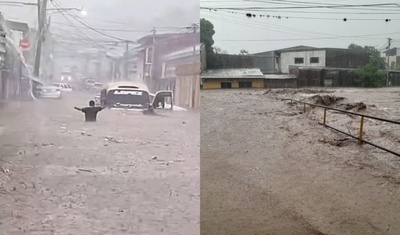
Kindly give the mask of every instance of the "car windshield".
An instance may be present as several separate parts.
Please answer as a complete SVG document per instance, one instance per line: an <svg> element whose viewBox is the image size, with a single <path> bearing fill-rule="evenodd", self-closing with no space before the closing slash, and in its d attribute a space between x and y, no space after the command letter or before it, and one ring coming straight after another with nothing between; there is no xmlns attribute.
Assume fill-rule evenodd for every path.
<svg viewBox="0 0 400 235"><path fill-rule="evenodd" d="M55 91L59 89L58 87L52 86L44 86L46 87L41 87L42 90L47 91Z"/></svg>
<svg viewBox="0 0 400 235"><path fill-rule="evenodd" d="M119 104L124 105L139 105L143 106L147 105L150 101L149 93L147 91L137 90L117 89L119 90L110 90L107 94L107 103L112 106L113 105Z"/></svg>

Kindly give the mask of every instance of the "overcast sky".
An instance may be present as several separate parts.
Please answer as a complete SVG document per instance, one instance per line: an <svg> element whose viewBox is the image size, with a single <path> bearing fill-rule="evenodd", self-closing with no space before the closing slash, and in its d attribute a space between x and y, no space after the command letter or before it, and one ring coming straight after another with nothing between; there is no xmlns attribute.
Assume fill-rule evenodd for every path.
<svg viewBox="0 0 400 235"><path fill-rule="evenodd" d="M55 5L49 0L48 8L53 9L58 6L65 8L83 8L87 11L88 15L84 17L80 16L78 11L69 11L67 17L70 21L66 20L64 16L60 13L50 14L52 22L51 27L52 32L64 38L73 37L78 37L83 38L82 34L86 35L95 40L115 40L88 29L83 25L68 15L73 14L77 15L81 21L90 26L96 28L101 29L100 31L110 36L133 41L143 36L150 34L151 27L156 27L157 33L181 32L183 27L190 26L194 23L199 23L199 6L200 4L198 0L104 0L55 0L54 2L60 5ZM32 27L37 27L37 7L33 6L6 6L0 1L0 10L7 19L26 22ZM25 2L36 3L36 0L15 0L19 2ZM48 13L52 12L51 9Z"/></svg>
<svg viewBox="0 0 400 235"><path fill-rule="evenodd" d="M200 0L201 7L216 8L231 8L258 7L258 10L219 10L215 11L201 10L200 16L212 22L216 32L214 36L215 46L232 53L239 53L242 48L253 53L301 45L320 47L328 47L347 48L348 44L355 43L363 46L368 45L383 49L387 46L387 38L393 38L392 46L400 46L400 7L390 6L377 6L373 9L365 7L357 9L325 9L321 8L315 9L270 9L281 7L298 7L309 6L313 3L318 5L327 4L350 4L354 5L367 4L379 4L396 2L400 4L398 0L389 1L383 0L337 0L333 1L323 0L258 0L254 1L236 0ZM246 17L246 12L258 15L251 18ZM260 13L271 17L260 17ZM270 8L266 9L259 11L259 7ZM272 17L281 15L281 19ZM343 18L349 19L344 23ZM386 23L385 19L392 19Z"/></svg>

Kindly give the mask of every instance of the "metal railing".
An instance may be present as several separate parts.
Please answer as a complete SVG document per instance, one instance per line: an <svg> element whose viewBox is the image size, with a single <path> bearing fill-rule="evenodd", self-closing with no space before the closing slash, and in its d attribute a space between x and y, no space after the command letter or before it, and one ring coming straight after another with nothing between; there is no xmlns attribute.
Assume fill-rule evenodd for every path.
<svg viewBox="0 0 400 235"><path fill-rule="evenodd" d="M310 105L308 106L323 108L324 110L323 123L318 123L333 130L339 132L355 139L358 139L358 142L361 146L364 142L365 143L400 157L400 153L393 151L363 139L364 123L364 119L367 118L376 120L389 123L396 124L400 125L400 121L391 120L372 116L344 110L321 105L308 103L309 102L300 101L292 99L280 99L286 101L290 101L290 103L294 103L292 102L303 104L304 113L306 113L306 105ZM359 134L358 136L354 136L350 134L326 124L327 110L332 110L337 111L343 113L359 116L361 117L360 127Z"/></svg>

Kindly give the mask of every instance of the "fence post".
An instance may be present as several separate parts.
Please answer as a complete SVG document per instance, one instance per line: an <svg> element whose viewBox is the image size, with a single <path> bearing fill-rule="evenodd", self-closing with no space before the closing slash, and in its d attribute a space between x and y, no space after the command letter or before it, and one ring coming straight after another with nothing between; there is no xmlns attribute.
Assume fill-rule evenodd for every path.
<svg viewBox="0 0 400 235"><path fill-rule="evenodd" d="M360 130L359 139L359 144L361 145L363 142L363 128L364 120L364 116L361 116Z"/></svg>
<svg viewBox="0 0 400 235"><path fill-rule="evenodd" d="M326 120L327 110L328 109L324 108L324 116L323 123L325 127L326 125Z"/></svg>

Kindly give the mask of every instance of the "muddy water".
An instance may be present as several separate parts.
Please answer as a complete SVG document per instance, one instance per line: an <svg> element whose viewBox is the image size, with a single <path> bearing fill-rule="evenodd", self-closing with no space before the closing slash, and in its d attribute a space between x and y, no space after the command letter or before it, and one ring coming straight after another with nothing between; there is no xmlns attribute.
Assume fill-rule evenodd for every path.
<svg viewBox="0 0 400 235"><path fill-rule="evenodd" d="M53 100L40 100L34 103L15 103L0 118L0 126L4 127L0 140L0 234L183 234L199 234L199 134L199 114L184 111L174 112L164 112L157 116L145 116L140 113L105 110L99 113L97 123L85 123L83 114L74 110L74 106L83 107L92 97L78 92L59 101Z"/></svg>
<svg viewBox="0 0 400 235"><path fill-rule="evenodd" d="M307 99L314 94L298 92L269 92L249 90L220 90L216 91L202 91L201 181L202 202L201 206L202 234L400 234L400 212L399 163L398 158L368 146L358 146L356 141L349 140L347 144L337 146L320 140L336 140L346 137L316 124L321 121L323 112L317 109L308 109L307 113L302 114L303 106L292 106L276 98ZM340 89L328 94L347 98L343 102L363 102L368 106L364 112L394 119L399 115L398 103L400 96L396 89ZM398 127L367 121L365 129L367 137L394 149L399 148L396 144L399 134ZM358 119L339 114L327 113L330 125L357 133ZM380 129L391 134L378 135Z"/></svg>

